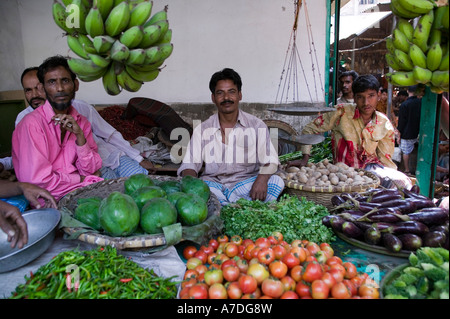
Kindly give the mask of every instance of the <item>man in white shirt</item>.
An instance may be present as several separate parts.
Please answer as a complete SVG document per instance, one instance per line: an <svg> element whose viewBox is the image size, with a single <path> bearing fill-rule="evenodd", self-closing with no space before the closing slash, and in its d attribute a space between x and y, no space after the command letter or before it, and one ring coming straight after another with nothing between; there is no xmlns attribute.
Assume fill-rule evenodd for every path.
<svg viewBox="0 0 450 319"><path fill-rule="evenodd" d="M131 147L130 143L123 138L122 134L105 121L95 109L95 108L86 102L74 99L71 104L80 114L86 117L91 124L94 139L98 147L98 152L102 160L101 176L105 179L112 179L122 177L127 177L132 175L141 173L146 174L153 171L154 168L152 163L141 156L139 150ZM45 103L46 99L44 90L37 77L37 67L25 69L22 75L21 82L24 89L25 97L29 104L27 108L18 114L15 123L16 127L23 117ZM1 161L6 169L13 169L11 158L5 158Z"/></svg>

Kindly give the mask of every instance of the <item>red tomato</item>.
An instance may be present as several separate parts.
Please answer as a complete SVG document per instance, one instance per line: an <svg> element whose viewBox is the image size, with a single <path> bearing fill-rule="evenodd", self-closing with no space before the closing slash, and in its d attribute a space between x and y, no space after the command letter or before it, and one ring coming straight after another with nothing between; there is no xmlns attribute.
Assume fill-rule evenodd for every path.
<svg viewBox="0 0 450 319"><path fill-rule="evenodd" d="M344 262L344 264L343 265L346 271L345 276L343 276L347 279L350 279L355 277L357 274L357 269L355 265L353 263L349 262Z"/></svg>
<svg viewBox="0 0 450 319"><path fill-rule="evenodd" d="M280 299L299 299L299 296L293 291L286 291L281 295Z"/></svg>
<svg viewBox="0 0 450 319"><path fill-rule="evenodd" d="M200 275L205 273L208 269L206 265L202 264L203 265L198 265L198 266L194 268L198 273Z"/></svg>
<svg viewBox="0 0 450 319"><path fill-rule="evenodd" d="M222 270L223 276L223 277L226 281L231 282L238 280L240 273L240 271L238 267L234 265L230 265Z"/></svg>
<svg viewBox="0 0 450 319"><path fill-rule="evenodd" d="M328 257L327 256L325 252L324 251L320 251L316 253L315 257L318 263L319 262L321 264L325 264Z"/></svg>
<svg viewBox="0 0 450 319"><path fill-rule="evenodd" d="M208 289L206 285L205 284L197 283L189 289L188 295L190 299L207 299L208 297Z"/></svg>
<svg viewBox="0 0 450 319"><path fill-rule="evenodd" d="M313 262L318 262L317 258L314 256L308 255L305 261L307 262L311 262L315 261Z"/></svg>
<svg viewBox="0 0 450 319"><path fill-rule="evenodd" d="M194 257L194 255L197 251L197 248L195 246L189 245L191 246L186 246L183 250L183 257L187 260L192 257Z"/></svg>
<svg viewBox="0 0 450 319"><path fill-rule="evenodd" d="M308 256L307 250L305 248L296 246L298 247L294 247L289 251L292 253L299 259L300 263L303 263L306 259Z"/></svg>
<svg viewBox="0 0 450 319"><path fill-rule="evenodd" d="M286 248L284 246L277 244L278 245L274 245L272 248L273 251L275 256L275 259L279 260L282 259L287 252Z"/></svg>
<svg viewBox="0 0 450 319"><path fill-rule="evenodd" d="M214 252L214 248L211 246L204 246L204 245L200 247L200 250L204 251L207 255L212 253Z"/></svg>
<svg viewBox="0 0 450 319"><path fill-rule="evenodd" d="M217 249L219 244L217 240L215 239L210 239L208 245L212 247L213 247L214 251L215 250Z"/></svg>
<svg viewBox="0 0 450 319"><path fill-rule="evenodd" d="M331 247L329 243L323 242L325 243L321 243L319 246L322 251L325 247Z"/></svg>
<svg viewBox="0 0 450 319"><path fill-rule="evenodd" d="M322 276L321 280L325 282L330 289L336 284L336 280L331 273L327 272L325 272Z"/></svg>
<svg viewBox="0 0 450 319"><path fill-rule="evenodd" d="M246 259L244 259L240 258L236 263L238 267L239 268L241 273L247 273L248 267L249 265Z"/></svg>
<svg viewBox="0 0 450 319"><path fill-rule="evenodd" d="M349 290L350 291L352 296L357 295L357 289L355 285L352 281L348 279L345 279L341 282L343 282L345 286L346 285Z"/></svg>
<svg viewBox="0 0 450 319"><path fill-rule="evenodd" d="M198 283L198 279L196 278L188 278L184 280L183 280L181 284L182 289L183 288L187 287L191 287L196 284Z"/></svg>
<svg viewBox="0 0 450 319"><path fill-rule="evenodd" d="M346 270L344 266L340 264L334 264L330 266L330 270L335 269L339 271L343 274L344 277L346 273Z"/></svg>
<svg viewBox="0 0 450 319"><path fill-rule="evenodd" d="M239 252L238 246L235 244L231 242L229 242L225 245L224 250L224 252L227 256L231 258L237 256Z"/></svg>
<svg viewBox="0 0 450 319"><path fill-rule="evenodd" d="M372 299L378 299L379 297L379 289L371 285L364 284L360 286L358 290L358 294L359 296L364 298L364 297Z"/></svg>
<svg viewBox="0 0 450 319"><path fill-rule="evenodd" d="M190 269L186 270L186 271L184 275L184 279L192 278L196 279L198 277L199 273L194 269Z"/></svg>
<svg viewBox="0 0 450 319"><path fill-rule="evenodd" d="M224 243L229 241L229 239L227 235L224 234L220 236L217 239L218 242L220 243Z"/></svg>
<svg viewBox="0 0 450 319"><path fill-rule="evenodd" d="M253 276L244 274L238 280L239 287L244 294L250 294L254 292L255 292L256 289L258 284L256 280Z"/></svg>
<svg viewBox="0 0 450 319"><path fill-rule="evenodd" d="M322 252L324 252L328 259L329 258L331 257L334 256L334 251L332 247L328 244L324 246L321 246L324 244L321 244L320 247Z"/></svg>
<svg viewBox="0 0 450 319"><path fill-rule="evenodd" d="M233 266L237 266L237 264L236 260L232 259L228 259L228 260L223 261L221 265L221 268L222 270L226 268L226 267Z"/></svg>
<svg viewBox="0 0 450 319"><path fill-rule="evenodd" d="M222 253L220 254L218 254L215 259L215 263L219 264L220 265L226 261L230 259L229 257Z"/></svg>
<svg viewBox="0 0 450 319"><path fill-rule="evenodd" d="M309 262L304 265L303 275L302 273L302 278L304 281L312 283L312 282L321 278L323 274L323 270L320 264L316 262Z"/></svg>
<svg viewBox="0 0 450 319"><path fill-rule="evenodd" d="M275 255L272 249L273 248L267 247L263 248L258 252L258 260L262 263L266 264L267 265L271 263L271 262L275 260Z"/></svg>
<svg viewBox="0 0 450 319"><path fill-rule="evenodd" d="M281 260L287 265L289 269L293 268L295 266L300 264L300 260L292 253L290 252L286 254Z"/></svg>
<svg viewBox="0 0 450 319"><path fill-rule="evenodd" d="M207 261L207 259L208 255L204 252L205 251L199 250L194 254L194 258L195 257L201 260L204 265Z"/></svg>
<svg viewBox="0 0 450 319"><path fill-rule="evenodd" d="M306 244L305 248L309 251L312 256L313 256L318 252L320 251L320 248L318 244L312 242L308 242L308 244Z"/></svg>
<svg viewBox="0 0 450 319"><path fill-rule="evenodd" d="M265 237L261 237L257 239L256 238L255 245L262 248L268 247L272 246L271 245L270 241L266 238Z"/></svg>
<svg viewBox="0 0 450 319"><path fill-rule="evenodd" d="M342 266L343 262L342 259L340 257L336 256L331 256L333 257L328 258L326 262L327 265L332 266L334 264L341 264Z"/></svg>
<svg viewBox="0 0 450 319"><path fill-rule="evenodd" d="M359 274L351 279L350 279L352 283L353 283L357 290L362 284L363 284L367 277L360 274ZM366 273L365 275L367 275Z"/></svg>
<svg viewBox="0 0 450 319"><path fill-rule="evenodd" d="M192 287L185 287L181 289L179 295L180 299L189 299L189 289Z"/></svg>
<svg viewBox="0 0 450 319"><path fill-rule="evenodd" d="M256 247L254 243L249 243L246 247L244 251L244 258L249 261L250 260L253 258L251 253L254 247Z"/></svg>
<svg viewBox="0 0 450 319"><path fill-rule="evenodd" d="M263 248L262 247L256 246L251 250L251 254L252 258L258 258L259 251Z"/></svg>
<svg viewBox="0 0 450 319"><path fill-rule="evenodd" d="M274 236L268 236L267 238L269 241L271 245L276 245L278 242L275 238Z"/></svg>
<svg viewBox="0 0 450 319"><path fill-rule="evenodd" d="M290 291L295 291L296 285L296 284L295 280L291 277L287 275L280 279L284 286L284 290L287 291L292 290Z"/></svg>
<svg viewBox="0 0 450 319"><path fill-rule="evenodd" d="M223 281L223 274L222 270L218 269L213 269L215 270L208 270L204 275L205 283L209 286L213 285L215 283L222 283Z"/></svg>
<svg viewBox="0 0 450 319"><path fill-rule="evenodd" d="M211 270L221 270L221 266L220 263L212 263L214 264L210 264L208 269Z"/></svg>
<svg viewBox="0 0 450 319"><path fill-rule="evenodd" d="M344 273L341 271L337 269L331 269L327 272L329 273L333 276L336 282L337 283L342 282L344 278Z"/></svg>
<svg viewBox="0 0 450 319"><path fill-rule="evenodd" d="M312 293L311 294L313 299L326 299L328 298L330 289L325 282L319 279L318 280L314 280L311 285L311 289Z"/></svg>
<svg viewBox="0 0 450 319"><path fill-rule="evenodd" d="M301 240L297 239L293 240L291 243L291 247L303 247L303 244Z"/></svg>
<svg viewBox="0 0 450 319"><path fill-rule="evenodd" d="M225 287L227 291L228 297L231 299L239 299L241 298L243 294L238 282L236 281L234 282L227 282L225 285Z"/></svg>
<svg viewBox="0 0 450 319"><path fill-rule="evenodd" d="M311 297L311 286L303 281L299 281L296 286L295 290L299 297L302 298Z"/></svg>
<svg viewBox="0 0 450 319"><path fill-rule="evenodd" d="M266 267L259 263L250 264L247 270L247 275L249 275L255 278L258 284L261 284L264 280L265 279L269 277L269 272L266 268Z"/></svg>
<svg viewBox="0 0 450 319"><path fill-rule="evenodd" d="M209 287L208 291L209 299L227 299L228 296L226 288L220 283L215 283Z"/></svg>
<svg viewBox="0 0 450 319"><path fill-rule="evenodd" d="M287 273L288 269L287 265L282 262L282 261L277 260L272 262L269 265L270 274L274 277L280 279L284 277Z"/></svg>
<svg viewBox="0 0 450 319"><path fill-rule="evenodd" d="M281 281L277 279L269 277L264 280L261 285L261 289L263 294L270 297L274 298L278 298L282 295L284 291L284 287Z"/></svg>
<svg viewBox="0 0 450 319"><path fill-rule="evenodd" d="M295 280L297 282L301 280L302 278L303 266L301 265L296 265L290 269L290 275L294 281Z"/></svg>
<svg viewBox="0 0 450 319"><path fill-rule="evenodd" d="M343 282L339 282L331 288L331 294L333 298L340 299L347 299L351 298L352 294L350 290Z"/></svg>
<svg viewBox="0 0 450 319"><path fill-rule="evenodd" d="M246 239L244 239L242 243L243 246L246 247L250 244L254 244L253 240L252 240L248 238Z"/></svg>
<svg viewBox="0 0 450 319"><path fill-rule="evenodd" d="M214 252L214 253L209 254L207 257L207 263L211 265L211 264L215 263L215 259L218 255L218 254Z"/></svg>
<svg viewBox="0 0 450 319"><path fill-rule="evenodd" d="M187 260L186 265L187 269L193 269L199 265L203 264L201 260L199 258L195 257L192 257Z"/></svg>
<svg viewBox="0 0 450 319"><path fill-rule="evenodd" d="M237 235L233 235L230 240L230 242L231 242L239 246L240 245L242 244L243 240L241 236Z"/></svg>
<svg viewBox="0 0 450 319"><path fill-rule="evenodd" d="M283 241L284 237L282 233L278 231L275 231L271 233L271 237L272 236L276 239L278 243L282 241Z"/></svg>

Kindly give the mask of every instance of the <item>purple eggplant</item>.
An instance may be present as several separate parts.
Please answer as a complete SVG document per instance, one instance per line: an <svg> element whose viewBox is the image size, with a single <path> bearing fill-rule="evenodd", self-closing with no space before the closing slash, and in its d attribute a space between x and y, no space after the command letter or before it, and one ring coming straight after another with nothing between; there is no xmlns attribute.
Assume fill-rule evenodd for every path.
<svg viewBox="0 0 450 319"><path fill-rule="evenodd" d="M400 194L388 194L390 193L382 195L375 197L374 197L369 201L372 203L383 203L388 201L397 200L403 199L403 196Z"/></svg>
<svg viewBox="0 0 450 319"><path fill-rule="evenodd" d="M415 203L411 201L407 201L403 199L398 199L394 200L388 201L381 203L380 208L384 208L386 207L393 208L400 211L401 213L406 214L412 213L416 211L416 207Z"/></svg>
<svg viewBox="0 0 450 319"><path fill-rule="evenodd" d="M445 244L447 238L446 237L445 233L438 231L430 231L423 236L423 246L428 247L443 247Z"/></svg>
<svg viewBox="0 0 450 319"><path fill-rule="evenodd" d="M365 203L360 203L356 205L355 204L355 208L361 211L362 212L367 213L371 211L375 208L377 208L381 207L381 204L379 203L363 202Z"/></svg>
<svg viewBox="0 0 450 319"><path fill-rule="evenodd" d="M435 225L430 227L430 231L436 231L443 232L444 234L448 236L449 234L449 230L448 225L442 224L444 225Z"/></svg>
<svg viewBox="0 0 450 319"><path fill-rule="evenodd" d="M382 235L379 229L375 227L370 227L365 230L364 235L365 242L372 245L377 245L381 240Z"/></svg>
<svg viewBox="0 0 450 319"><path fill-rule="evenodd" d="M425 208L429 208L436 207L436 206L432 200L428 198L423 199L413 198L408 198L404 200L406 201L410 201L414 203L417 211L418 210Z"/></svg>
<svg viewBox="0 0 450 319"><path fill-rule="evenodd" d="M331 219L335 216L333 215L326 215L328 216L324 216L322 219L322 224L328 227L331 227Z"/></svg>
<svg viewBox="0 0 450 319"><path fill-rule="evenodd" d="M397 253L401 251L403 246L402 241L396 236L392 234L388 233L383 233L382 236L382 240L383 246L392 252Z"/></svg>
<svg viewBox="0 0 450 319"><path fill-rule="evenodd" d="M429 229L424 223L416 221L406 221L404 222L400 222L392 224L391 227L390 232L396 235L405 234L410 233L408 234L413 234L421 236L429 232Z"/></svg>
<svg viewBox="0 0 450 319"><path fill-rule="evenodd" d="M345 203L345 199L344 199L339 195L334 195L331 199L331 203L333 206L337 206L341 205Z"/></svg>
<svg viewBox="0 0 450 319"><path fill-rule="evenodd" d="M415 251L420 248L422 247L423 242L420 236L419 236L415 234L402 234L397 237L401 240L402 244L404 250Z"/></svg>
<svg viewBox="0 0 450 319"><path fill-rule="evenodd" d="M345 221L346 223L346 220L341 217L337 216L332 216L332 218L330 218L330 222L332 229L338 232L342 232L342 226Z"/></svg>
<svg viewBox="0 0 450 319"><path fill-rule="evenodd" d="M441 225L445 223L449 218L449 212L443 208L437 207L433 207L435 208L428 208L422 209L410 214L408 214L408 217L413 221L418 221L423 223L427 225Z"/></svg>
<svg viewBox="0 0 450 319"><path fill-rule="evenodd" d="M373 222L377 223L378 222L394 223L404 221L403 215L398 211L394 209L390 208L386 208L378 211L373 211L375 212L365 214L365 215L358 218L358 221Z"/></svg>
<svg viewBox="0 0 450 319"><path fill-rule="evenodd" d="M414 193L418 194L420 193L420 189L419 185L415 184L411 187L410 191Z"/></svg>
<svg viewBox="0 0 450 319"><path fill-rule="evenodd" d="M353 238L357 238L363 235L363 231L351 221L347 221L342 224L342 233L348 237Z"/></svg>

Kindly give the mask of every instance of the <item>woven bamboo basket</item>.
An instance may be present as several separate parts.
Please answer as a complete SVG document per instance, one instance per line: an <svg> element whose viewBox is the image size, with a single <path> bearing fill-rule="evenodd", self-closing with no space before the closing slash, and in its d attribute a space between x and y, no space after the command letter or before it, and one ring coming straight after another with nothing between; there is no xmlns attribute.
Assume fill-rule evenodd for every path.
<svg viewBox="0 0 450 319"><path fill-rule="evenodd" d="M135 235L124 237L112 237L100 232L88 231L80 234L76 239L91 244L102 246L112 246L118 249L136 249L149 247L162 246L167 244L164 234L149 234ZM127 177L124 177L116 179L106 180L74 190L61 199L58 204L58 208L67 212L73 217L77 204L77 200L81 198L97 197L106 198L111 192L116 191L124 193L124 183ZM219 215L221 206L219 201L215 195L211 193L210 199L208 201L208 215L207 220L215 215ZM181 178L169 176L152 175L150 179L161 181L175 180L179 181ZM81 229L77 227L63 227L62 229L66 234L71 235L78 233Z"/></svg>
<svg viewBox="0 0 450 319"><path fill-rule="evenodd" d="M378 177L374 174L368 171L364 171L365 175L371 178L376 182L370 183L354 186L349 185L324 187L308 186L291 181L284 180L286 187L285 189L288 194L297 196L299 198L304 197L308 200L324 206L328 209L334 208L331 202L331 198L336 195L344 193L360 192L364 192L370 188L376 188L380 185L380 181Z"/></svg>

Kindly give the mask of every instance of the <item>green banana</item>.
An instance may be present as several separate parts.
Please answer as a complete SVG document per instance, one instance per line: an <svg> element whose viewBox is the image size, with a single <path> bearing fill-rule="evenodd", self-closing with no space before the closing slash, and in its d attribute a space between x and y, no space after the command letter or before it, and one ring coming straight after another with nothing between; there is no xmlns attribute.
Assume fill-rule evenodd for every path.
<svg viewBox="0 0 450 319"><path fill-rule="evenodd" d="M416 82L419 83L426 84L430 82L433 74L433 72L428 69L423 68L416 66L415 66L413 70L413 75Z"/></svg>
<svg viewBox="0 0 450 319"><path fill-rule="evenodd" d="M441 63L438 69L440 71L449 71L449 50L447 50L447 51L443 58L442 59Z"/></svg>
<svg viewBox="0 0 450 319"><path fill-rule="evenodd" d="M399 64L401 72L402 71L412 71L414 67L414 65L411 60L408 54L400 50L396 49L394 53L394 55L395 61Z"/></svg>
<svg viewBox="0 0 450 319"><path fill-rule="evenodd" d="M413 64L422 68L427 68L427 59L426 55L417 45L413 44L410 47L409 55L411 60Z"/></svg>
<svg viewBox="0 0 450 319"><path fill-rule="evenodd" d="M388 53L385 56L386 61L390 67L394 70L398 71L402 69L395 59L393 55L394 54Z"/></svg>
<svg viewBox="0 0 450 319"><path fill-rule="evenodd" d="M147 0L129 0L130 11L131 11L139 4L145 1L149 1Z"/></svg>
<svg viewBox="0 0 450 319"><path fill-rule="evenodd" d="M434 20L434 10L431 10L426 14L420 17L417 25L414 31L413 39L412 42L421 48L423 52L427 52L428 50L428 40L431 32L431 28Z"/></svg>
<svg viewBox="0 0 450 319"><path fill-rule="evenodd" d="M82 75L78 75L78 78L84 82L91 82L99 79L103 77L107 70L105 68L104 72L100 73L96 75L87 75L89 76Z"/></svg>
<svg viewBox="0 0 450 319"><path fill-rule="evenodd" d="M101 35L103 36L98 36L93 39L93 43L94 47L95 48L97 53L101 54L105 53L109 51L116 40L113 38L107 35Z"/></svg>
<svg viewBox="0 0 450 319"><path fill-rule="evenodd" d="M68 59L68 63L70 68L73 72L79 76L94 76L99 74L104 73L105 69L106 68L100 67L93 62L93 61L89 59L89 60L74 58L69 57Z"/></svg>
<svg viewBox="0 0 450 319"><path fill-rule="evenodd" d="M111 60L112 59L116 61L121 62L122 62L126 61L129 56L129 50L127 46L123 44L118 40L116 40L111 48L110 53Z"/></svg>
<svg viewBox="0 0 450 319"><path fill-rule="evenodd" d="M130 66L126 66L126 70L131 77L136 80L142 82L149 82L155 80L159 74L160 70L159 69L155 69L149 72L142 72L138 70L137 70Z"/></svg>
<svg viewBox="0 0 450 319"><path fill-rule="evenodd" d="M414 12L410 11L406 9L402 6L400 5L399 0L391 0L391 2L390 6L391 10L396 16L404 18L409 19L415 18L420 16L421 14Z"/></svg>
<svg viewBox="0 0 450 319"><path fill-rule="evenodd" d="M159 47L151 47L147 49L146 50L146 58L144 64L149 64L154 63L159 61L159 56L161 55Z"/></svg>
<svg viewBox="0 0 450 319"><path fill-rule="evenodd" d="M62 0L63 5L67 7L69 5L72 3L72 0Z"/></svg>
<svg viewBox="0 0 450 319"><path fill-rule="evenodd" d="M444 88L448 88L449 86L449 72L445 71L434 71L432 76L431 83L436 87Z"/></svg>
<svg viewBox="0 0 450 319"><path fill-rule="evenodd" d="M52 15L55 22L57 26L61 28L64 31L69 34L73 34L76 30L72 28L67 26L67 19L68 17L64 6L56 0L54 0L54 2L52 6Z"/></svg>
<svg viewBox="0 0 450 319"><path fill-rule="evenodd" d="M104 26L104 24L102 16L97 6L95 4L89 11L89 12L86 18L85 25L87 33L93 38L97 36L103 35L105 31Z"/></svg>
<svg viewBox="0 0 450 319"><path fill-rule="evenodd" d="M423 14L425 14L434 9L434 4L427 0L398 0L399 4L404 8L412 12Z"/></svg>
<svg viewBox="0 0 450 319"><path fill-rule="evenodd" d="M435 10L435 16L432 28L440 30L445 29L443 23L444 25L444 19L447 11L448 13L449 9L449 6L445 6L441 7L437 7Z"/></svg>
<svg viewBox="0 0 450 319"><path fill-rule="evenodd" d="M93 2L96 0L82 0L83 3L85 7L89 10L93 5Z"/></svg>
<svg viewBox="0 0 450 319"><path fill-rule="evenodd" d="M85 22L88 11L82 0L73 0L71 4L65 9L72 11L69 15L71 18L73 14L73 19L72 21L75 28L78 33L86 34L87 32L85 26ZM73 8L76 7L76 9Z"/></svg>
<svg viewBox="0 0 450 319"><path fill-rule="evenodd" d="M143 49L137 48L139 49L136 49L130 50L130 53L128 58L125 62L126 64L133 65L139 65L144 64L146 56L146 51Z"/></svg>
<svg viewBox="0 0 450 319"><path fill-rule="evenodd" d="M402 87L406 87L411 86L417 84L414 78L413 71L409 71L411 72L395 72L386 74L386 79L392 84L396 86Z"/></svg>
<svg viewBox="0 0 450 319"><path fill-rule="evenodd" d="M114 7L109 14L105 22L105 30L108 35L114 37L118 35L126 28L128 24L130 19L130 15L129 4L126 2L122 2Z"/></svg>
<svg viewBox="0 0 450 319"><path fill-rule="evenodd" d="M449 27L449 7L448 5L444 7L448 9L446 10L445 10L442 20L442 22L443 28L447 30L448 33Z"/></svg>
<svg viewBox="0 0 450 319"><path fill-rule="evenodd" d="M163 35L165 36L160 37L160 39L153 45L159 45L164 43L168 43L171 42L172 36L172 30L170 29Z"/></svg>
<svg viewBox="0 0 450 319"><path fill-rule="evenodd" d="M114 0L114 6L116 6L120 4L125 1L127 0Z"/></svg>
<svg viewBox="0 0 450 319"><path fill-rule="evenodd" d="M111 63L111 64L108 68L106 73L103 75L102 82L105 90L109 95L113 95L113 96L117 95L121 92L121 88L119 86L117 81L117 77L115 73L115 63Z"/></svg>
<svg viewBox="0 0 450 319"><path fill-rule="evenodd" d="M174 47L172 43L165 43L160 45L159 44L160 54L158 61L159 60L165 60L171 55L173 51L173 47Z"/></svg>
<svg viewBox="0 0 450 319"><path fill-rule="evenodd" d="M393 54L396 48L395 47L393 43L393 40L391 35L390 37L386 38L386 47L389 53Z"/></svg>
<svg viewBox="0 0 450 319"><path fill-rule="evenodd" d="M130 20L128 24L127 28L130 28L134 26L140 26L144 24L150 17L152 12L153 2L149 0L145 0L145 1L138 3L131 11L130 16Z"/></svg>
<svg viewBox="0 0 450 319"><path fill-rule="evenodd" d="M130 49L132 49L138 46L141 42L144 36L143 26L133 26L121 34L120 38L120 42L126 46Z"/></svg>
<svg viewBox="0 0 450 319"><path fill-rule="evenodd" d="M158 41L161 35L161 27L158 25L151 25L149 26L144 28L143 33L143 38L141 42L139 43L139 47L144 49L148 48Z"/></svg>
<svg viewBox="0 0 450 319"><path fill-rule="evenodd" d="M154 70L159 68L164 62L165 61L160 61L156 63L146 64L145 63L140 65L132 65L132 68L137 71L142 72L150 72Z"/></svg>
<svg viewBox="0 0 450 319"><path fill-rule="evenodd" d="M442 49L440 45L441 44L435 43L430 49L427 54L427 68L432 71L434 71L438 69L442 61L442 57L443 57L442 53Z"/></svg>
<svg viewBox="0 0 450 319"><path fill-rule="evenodd" d="M393 32L393 37L392 37L395 48L400 50L406 53L409 52L410 45L408 40L406 36L400 29L396 28Z"/></svg>
<svg viewBox="0 0 450 319"><path fill-rule="evenodd" d="M430 47L434 45L435 43L440 44L442 39L442 31L437 29L432 29L430 33L430 37L429 38L428 43Z"/></svg>
<svg viewBox="0 0 450 319"><path fill-rule="evenodd" d="M94 63L100 67L105 68L110 65L111 59L112 58L107 57L103 57L97 54L88 54L88 56Z"/></svg>
<svg viewBox="0 0 450 319"><path fill-rule="evenodd" d="M82 45L77 37L69 34L68 36L67 34L67 41L68 45L72 52L73 52L80 57L86 59L90 58L88 57L83 45Z"/></svg>
<svg viewBox="0 0 450 319"><path fill-rule="evenodd" d="M89 53L96 53L96 51L92 41L89 37L89 36L82 34L79 33L77 36L78 36L79 42L83 45L86 52Z"/></svg>
<svg viewBox="0 0 450 319"><path fill-rule="evenodd" d="M141 81L136 80L130 76L130 75L125 68L121 73L117 75L117 81L120 86L124 89L130 92L137 92L142 86L143 82Z"/></svg>
<svg viewBox="0 0 450 319"><path fill-rule="evenodd" d="M114 0L96 0L96 3L97 7L101 14L103 21L107 21L106 20L109 14L114 6Z"/></svg>
<svg viewBox="0 0 450 319"><path fill-rule="evenodd" d="M156 22L152 25L159 25L161 28L161 34L160 38L163 37L168 30L169 26L169 21L167 20L161 20Z"/></svg>
<svg viewBox="0 0 450 319"><path fill-rule="evenodd" d="M396 28L400 30L406 37L408 41L412 41L414 31L414 27L413 26L408 20L403 18L399 18L397 24Z"/></svg>
<svg viewBox="0 0 450 319"><path fill-rule="evenodd" d="M156 22L163 20L167 20L168 19L167 14L168 10L168 6L166 5L164 9L156 13L144 24L144 28L153 24Z"/></svg>

